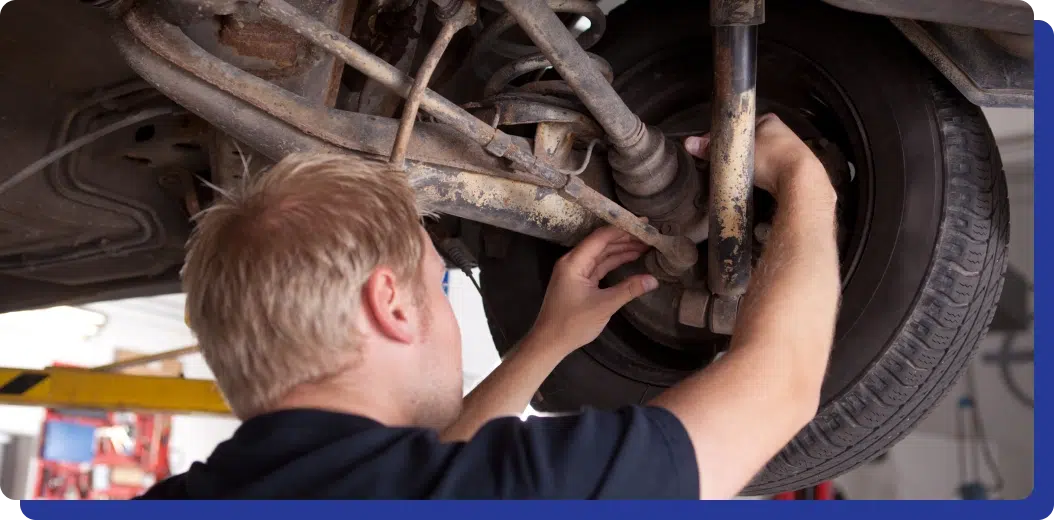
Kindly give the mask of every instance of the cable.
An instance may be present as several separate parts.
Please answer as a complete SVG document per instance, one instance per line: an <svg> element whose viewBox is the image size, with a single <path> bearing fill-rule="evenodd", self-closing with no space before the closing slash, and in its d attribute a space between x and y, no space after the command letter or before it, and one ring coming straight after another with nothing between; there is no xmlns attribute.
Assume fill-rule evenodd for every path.
<svg viewBox="0 0 1054 520"><path fill-rule="evenodd" d="M180 109L173 107L167 107L143 110L78 138L54 150L17 172L0 184L0 194L4 193L14 186L29 178L69 154L99 139L116 131L152 118L175 113Z"/></svg>
<svg viewBox="0 0 1054 520"><path fill-rule="evenodd" d="M472 271L472 269L475 263L467 249L459 239L449 238L439 240L433 235L432 239L441 253L453 264L467 276L479 294L484 311L488 318L488 321L493 323L504 343L508 345L508 339L503 329L500 324L489 318L493 315L490 311L486 297L483 292L480 285Z"/></svg>

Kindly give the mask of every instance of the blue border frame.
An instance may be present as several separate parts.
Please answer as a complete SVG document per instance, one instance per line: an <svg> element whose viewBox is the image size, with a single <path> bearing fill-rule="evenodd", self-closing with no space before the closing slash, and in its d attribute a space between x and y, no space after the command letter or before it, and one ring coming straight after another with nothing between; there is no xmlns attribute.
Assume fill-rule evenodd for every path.
<svg viewBox="0 0 1054 520"><path fill-rule="evenodd" d="M502 520L536 520L540 518L580 518L586 515L608 518L654 518L658 515L735 515L739 518L799 517L814 520L829 518L861 520L871 518L886 520L897 517L952 515L958 520L969 518L1013 518L1040 519L1049 516L1054 508L1054 490L1051 485L1051 473L1054 469L1054 450L1041 439L1052 438L1052 405L1048 404L1054 382L1041 377L1035 379L1035 461L1035 490L1028 499L1013 501L861 501L817 502L736 501L709 503L695 502L618 502L614 503L550 502L443 502L437 503L415 502L182 502L176 503L23 501L20 506L27 517L37 520L79 518L113 518L123 515L159 520L169 518L184 520L205 516L272 518L299 518L347 514L372 515L389 519L423 517L440 518L499 514ZM1036 108L1035 127L1037 144L1054 135L1054 104L1047 104L1047 95L1054 95L1054 31L1047 23L1037 21L1035 27L1036 49ZM1041 237L1054 237L1054 227L1046 228L1044 224L1052 222L1053 205L1037 204L1035 208L1036 228L1035 252L1038 268L1035 274L1036 294L1054 290L1044 268L1050 257L1052 245ZM1041 145L1035 149L1035 192L1054 195L1054 178L1044 173L1054 159L1054 150ZM1046 341L1054 317L1043 296L1035 300L1035 344ZM1036 354L1036 365L1050 365L1054 353L1038 347Z"/></svg>

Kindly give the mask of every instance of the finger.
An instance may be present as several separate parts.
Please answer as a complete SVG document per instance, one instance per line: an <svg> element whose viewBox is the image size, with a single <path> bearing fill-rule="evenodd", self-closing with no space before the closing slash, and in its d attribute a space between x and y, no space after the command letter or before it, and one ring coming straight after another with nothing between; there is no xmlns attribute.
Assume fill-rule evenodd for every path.
<svg viewBox="0 0 1054 520"><path fill-rule="evenodd" d="M628 303L644 294L658 288L658 281L653 275L637 275L630 277L613 287L602 290L605 294L604 303L606 310L613 314L619 309Z"/></svg>
<svg viewBox="0 0 1054 520"><path fill-rule="evenodd" d="M600 267L611 258L622 255L634 254L638 257L647 251L651 247L638 242L633 243L612 244L607 247L595 260L586 277L596 283L605 276L613 269L619 267L605 268ZM632 261L633 259L627 260Z"/></svg>
<svg viewBox="0 0 1054 520"><path fill-rule="evenodd" d="M760 126L765 123L771 121L780 121L780 118L774 113L770 112L762 115L757 118L756 122L756 126Z"/></svg>
<svg viewBox="0 0 1054 520"><path fill-rule="evenodd" d="M568 263L577 268L584 268L587 273L596 265L596 259L611 242L618 241L626 236L625 232L612 226L605 226L593 232L583 240L568 253L565 258Z"/></svg>
<svg viewBox="0 0 1054 520"><path fill-rule="evenodd" d="M710 134L705 134L701 136L693 136L685 139L685 146L687 151L694 156L701 159L707 159L709 154L709 147L711 139Z"/></svg>
<svg viewBox="0 0 1054 520"><path fill-rule="evenodd" d="M638 241L631 242L621 242L609 244L598 256L596 260L598 264L604 261L608 257L630 251L645 251L650 247Z"/></svg>
<svg viewBox="0 0 1054 520"><path fill-rule="evenodd" d="M630 262L637 260L642 256L643 251L636 250L632 250L612 255L600 261L594 270L590 278L594 283L597 283L615 269Z"/></svg>
<svg viewBox="0 0 1054 520"><path fill-rule="evenodd" d="M607 246L596 258L596 264L600 264L609 257L627 252L636 251L642 252L646 251L651 247L639 242L635 241L634 242L614 243Z"/></svg>

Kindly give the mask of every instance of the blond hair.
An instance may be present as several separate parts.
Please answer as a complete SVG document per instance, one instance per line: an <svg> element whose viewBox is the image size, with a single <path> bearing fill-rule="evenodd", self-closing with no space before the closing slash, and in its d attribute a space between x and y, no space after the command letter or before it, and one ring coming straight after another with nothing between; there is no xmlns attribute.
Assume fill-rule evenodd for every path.
<svg viewBox="0 0 1054 520"><path fill-rule="evenodd" d="M391 268L399 280L415 281L424 245L418 229L421 215L417 199L404 174L393 171L381 163L349 156L293 154L247 182L234 193L226 193L196 218L197 226L189 242L183 277L189 325L196 334L203 354L234 414L243 419L265 412L297 385L330 377L358 360L355 324L361 289L372 271L380 264Z"/></svg>

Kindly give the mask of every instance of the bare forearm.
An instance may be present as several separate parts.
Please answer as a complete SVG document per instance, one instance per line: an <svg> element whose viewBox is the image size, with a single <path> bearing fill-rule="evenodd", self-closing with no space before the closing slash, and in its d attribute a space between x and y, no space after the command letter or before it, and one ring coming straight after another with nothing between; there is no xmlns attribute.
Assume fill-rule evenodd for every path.
<svg viewBox="0 0 1054 520"><path fill-rule="evenodd" d="M444 441L468 440L486 423L496 418L522 414L542 383L570 349L557 348L551 343L560 339L547 337L544 333L533 331L502 360L501 364L476 387L464 400L462 411L457 421L441 434Z"/></svg>
<svg viewBox="0 0 1054 520"><path fill-rule="evenodd" d="M839 294L838 261L835 239L834 196L820 164L810 160L799 167L806 169L786 177L793 180L780 190L776 219L770 239L741 308L729 352L711 366L658 397L652 404L670 409L682 420L691 435L700 466L702 498L724 498L733 496L814 414L830 349Z"/></svg>
<svg viewBox="0 0 1054 520"><path fill-rule="evenodd" d="M739 313L731 347L732 352L748 348L763 351L767 359L789 363L776 365L803 384L819 388L832 342L840 291L838 251L836 246L835 197L819 161L807 163L800 174L789 178L789 183L781 189L771 240L767 245Z"/></svg>

